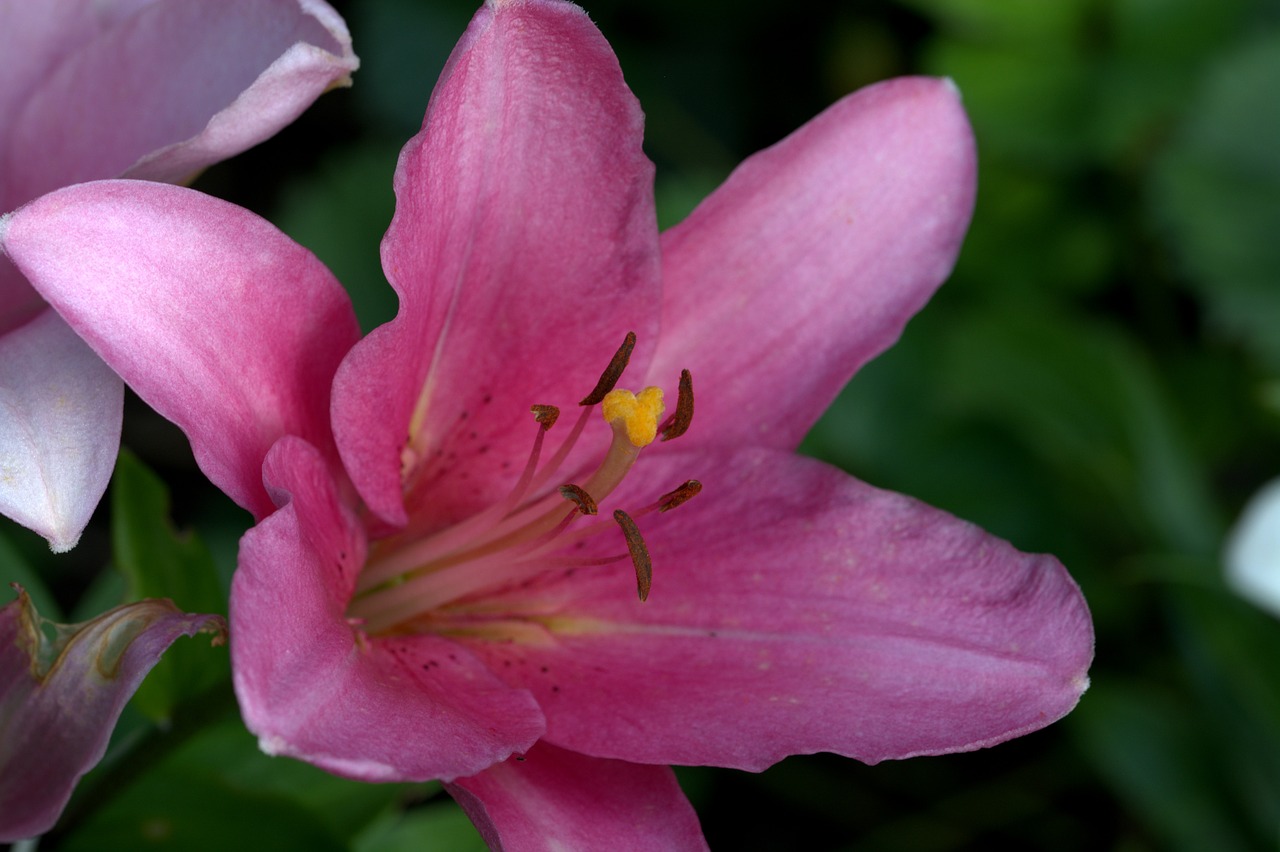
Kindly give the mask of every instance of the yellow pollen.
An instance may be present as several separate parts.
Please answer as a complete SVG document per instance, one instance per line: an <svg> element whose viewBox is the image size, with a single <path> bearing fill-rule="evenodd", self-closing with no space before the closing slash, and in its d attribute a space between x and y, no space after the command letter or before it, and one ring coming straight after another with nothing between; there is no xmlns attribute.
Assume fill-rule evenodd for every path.
<svg viewBox="0 0 1280 852"><path fill-rule="evenodd" d="M628 440L636 447L643 447L655 440L659 420L664 412L663 391L657 387L651 386L643 389L638 395L624 389L615 389L606 394L602 402L602 412L605 420L611 424L624 423Z"/></svg>

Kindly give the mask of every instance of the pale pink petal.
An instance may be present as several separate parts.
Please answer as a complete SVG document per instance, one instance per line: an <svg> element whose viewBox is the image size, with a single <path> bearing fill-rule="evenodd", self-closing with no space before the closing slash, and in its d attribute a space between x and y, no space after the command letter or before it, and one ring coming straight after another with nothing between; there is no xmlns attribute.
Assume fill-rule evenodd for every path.
<svg viewBox="0 0 1280 852"><path fill-rule="evenodd" d="M0 4L0 67L5 83L0 88L0 164L10 160L6 153L17 124L16 117L34 91L51 76L61 62L156 0L42 0L42 2L14 2ZM28 198L17 198L13 175L7 174L0 166L0 212L8 211Z"/></svg>
<svg viewBox="0 0 1280 852"><path fill-rule="evenodd" d="M253 146L295 119L313 100L331 86L345 83L357 65L342 18L320 0L220 0L216 3L170 0L150 4L54 61L6 121L10 129L0 151L8 209L53 188L81 181L122 175L168 181L185 180L204 167Z"/></svg>
<svg viewBox="0 0 1280 852"><path fill-rule="evenodd" d="M43 535L56 553L73 548L106 488L119 447L123 399L123 383L53 311L49 309L22 327L0 336L0 513Z"/></svg>
<svg viewBox="0 0 1280 852"><path fill-rule="evenodd" d="M1053 557L1025 555L973 526L904 496L879 491L820 463L772 450L680 452L641 463L620 502L635 507L691 474L704 482L702 494L671 513L645 516L640 523L654 563L649 600L638 602L629 559L605 568L581 569L535 590L515 590L490 608L508 606L548 627L551 642L474 646L505 679L536 694L548 719L547 741L593 755L639 761L761 769L789 754L831 751L868 762L980 748L1038 729L1068 713L1086 687L1094 640L1088 611L1076 585ZM596 547L627 552L617 540Z"/></svg>
<svg viewBox="0 0 1280 852"><path fill-rule="evenodd" d="M245 723L267 753L295 756L338 774L368 781L445 779L472 774L529 747L545 729L542 715L528 692L507 687L461 646L435 636L388 637L365 641L344 615L367 546L357 519L339 501L336 488L318 451L298 439L285 438L271 451L263 478L284 507L251 530L244 538L232 590L232 659L235 685Z"/></svg>
<svg viewBox="0 0 1280 852"><path fill-rule="evenodd" d="M483 6L450 59L431 100L423 131L404 148L396 174L397 212L383 245L383 267L401 299L401 315L360 344L338 374L333 421L344 460L365 501L386 520L402 520L402 463L417 492L431 495L424 524L444 523L493 500L523 464L534 433L528 407L537 403L572 407L589 393L628 330L639 334L634 376L641 376L654 340L658 310L657 234L652 201L652 167L641 151L642 116L609 47L581 9L559 0L509 0Z"/></svg>
<svg viewBox="0 0 1280 852"><path fill-rule="evenodd" d="M775 146L748 159L685 222L663 235L663 337L652 367L654 381L666 382L683 367L692 370L699 410L687 441L703 444L737 442L792 449L859 366L894 342L905 324L949 274L969 220L975 192L975 154L971 132L954 85L942 79L900 78L863 89L839 102Z"/></svg>
<svg viewBox="0 0 1280 852"><path fill-rule="evenodd" d="M44 0L40 2L0 3L0 70L5 84L0 87L0 213L11 210L29 199L19 185L27 180L21 163L14 174L9 171L11 138L17 131L17 116L24 103L65 57L82 48L154 0ZM13 329L29 320L44 307L43 302L22 276L5 258L0 257L0 333ZM44 167L38 163L29 163L25 167L37 173ZM90 139L92 134L77 134ZM68 121L77 120L67 114Z"/></svg>
<svg viewBox="0 0 1280 852"><path fill-rule="evenodd" d="M94 350L147 402L186 431L204 473L240 504L261 518L275 508L261 485L261 464L269 447L283 434L297 435L322 448L337 466L328 423L328 392L338 362L360 335L346 292L320 262L265 221L243 209L187 189L142 181L106 181L67 188L51 193L0 220L0 247Z"/></svg>
<svg viewBox="0 0 1280 852"><path fill-rule="evenodd" d="M226 628L220 616L184 614L168 600L146 600L116 608L85 624L65 626L43 622L23 591L17 600L0 610L0 842L11 842L43 833L54 825L79 778L101 759L115 724L126 702L164 652L179 636L212 633L219 644Z"/></svg>
<svg viewBox="0 0 1280 852"><path fill-rule="evenodd" d="M477 775L446 786L470 817L494 852L558 852L562 850L610 850L614 852L671 852L708 849L695 813L683 794L670 768L595 758L540 743L524 754Z"/></svg>

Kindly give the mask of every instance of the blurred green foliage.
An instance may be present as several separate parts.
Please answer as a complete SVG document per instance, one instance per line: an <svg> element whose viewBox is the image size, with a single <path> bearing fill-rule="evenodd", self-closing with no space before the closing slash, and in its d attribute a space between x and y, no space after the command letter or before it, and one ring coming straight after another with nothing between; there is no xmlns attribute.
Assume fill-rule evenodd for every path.
<svg viewBox="0 0 1280 852"><path fill-rule="evenodd" d="M1280 624L1233 597L1221 582L1221 537L1249 493L1280 470L1280 5L1271 0L877 0L828 4L586 0L648 114L647 149L656 163L660 221L676 223L737 164L857 86L906 72L952 76L963 92L980 148L980 193L971 232L953 278L892 348L853 381L803 447L875 484L906 492L981 524L1025 549L1056 552L1082 584L1098 625L1094 685L1071 717L1043 732L982 752L868 767L827 756L792 758L760 775L694 768L680 772L714 849L929 850L980 849L1250 850L1280 848ZM424 787L356 785L257 751L234 717L222 652L192 643L182 667L203 672L194 678L161 673L136 704L168 729L134 713L48 848L469 849L480 842L459 810ZM331 93L277 138L205 175L198 187L260 211L318 254L348 286L366 329L396 310L378 263L378 242L393 212L391 177L398 148L419 127L434 78L474 8L474 0L352 0L341 4L363 61L352 90ZM110 503L74 553L52 560L32 535L4 526L0 564L32 590L45 614L109 606L123 595L169 594L191 608L219 609L245 518L202 483L180 436L139 405L130 404L125 442L170 485L179 526L197 526L213 552L171 531L163 489L135 458L122 458ZM194 711L223 706L217 725ZM164 757L138 769L149 748Z"/></svg>

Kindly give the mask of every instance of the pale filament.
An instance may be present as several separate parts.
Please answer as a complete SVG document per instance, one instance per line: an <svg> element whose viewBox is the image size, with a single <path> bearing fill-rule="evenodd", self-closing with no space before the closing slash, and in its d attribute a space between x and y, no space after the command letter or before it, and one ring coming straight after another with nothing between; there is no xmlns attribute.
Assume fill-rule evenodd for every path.
<svg viewBox="0 0 1280 852"><path fill-rule="evenodd" d="M349 607L348 616L363 622L363 629L370 634L386 630L411 617L499 584L506 586L562 564L548 555L612 528L602 521L572 532L567 530L579 509L554 492L536 501L484 535L469 538L467 546L441 552L439 535L399 551L381 562L367 566L387 574L387 565L395 566L389 579L403 579L388 585L386 580L367 584L362 573L360 591ZM613 440L604 461L583 488L598 501L606 498L621 482L637 460L640 449L627 438L625 426L615 423ZM607 564L628 557L624 556L565 560L566 564ZM436 554L427 560L422 557L429 550Z"/></svg>
<svg viewBox="0 0 1280 852"><path fill-rule="evenodd" d="M439 569L458 562L480 557L533 538L553 528L574 510L554 491L541 495L519 509L512 510L530 487L526 479L532 468L527 466L511 495L474 516L438 533L408 545L395 548L383 558L374 555L359 576L356 592L361 594L393 580ZM614 490L634 463L639 451L615 427L613 440L604 461L584 488L598 502ZM581 427L591 411L586 409L571 433L537 481L545 481L555 474L582 431ZM530 463L535 466L544 433L540 428Z"/></svg>

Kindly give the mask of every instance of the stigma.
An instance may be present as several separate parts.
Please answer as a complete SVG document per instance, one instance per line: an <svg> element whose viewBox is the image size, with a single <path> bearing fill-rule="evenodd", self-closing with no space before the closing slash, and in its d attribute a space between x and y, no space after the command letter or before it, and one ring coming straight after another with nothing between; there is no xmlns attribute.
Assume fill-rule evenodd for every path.
<svg viewBox="0 0 1280 852"><path fill-rule="evenodd" d="M606 516L596 516L636 463L643 449L659 438L664 441L681 436L689 427L693 411L692 379L688 370L681 371L676 409L665 421L664 390L652 385L637 392L616 388L637 340L629 332L593 389L580 403L581 413L549 460L542 460L547 435L561 419L561 408L550 404L530 405L536 426L530 457L505 497L450 528L419 533L410 528L375 543L358 579L347 613L351 623L367 636L412 632L441 632L474 627L475 611L487 596L533 585L560 576L567 579L577 571L630 561L640 602L649 597L653 582L653 561L636 520L652 513L664 513L698 495L702 485L691 479L647 505L611 505ZM613 433L607 452L592 465L574 451L596 405ZM588 541L616 539L621 531L622 542L584 549Z"/></svg>
<svg viewBox="0 0 1280 852"><path fill-rule="evenodd" d="M663 391L657 387L651 386L643 389L639 394L623 389L613 389L606 394L601 405L604 419L616 429L624 428L627 439L637 448L649 445L657 436L659 419L665 411Z"/></svg>

